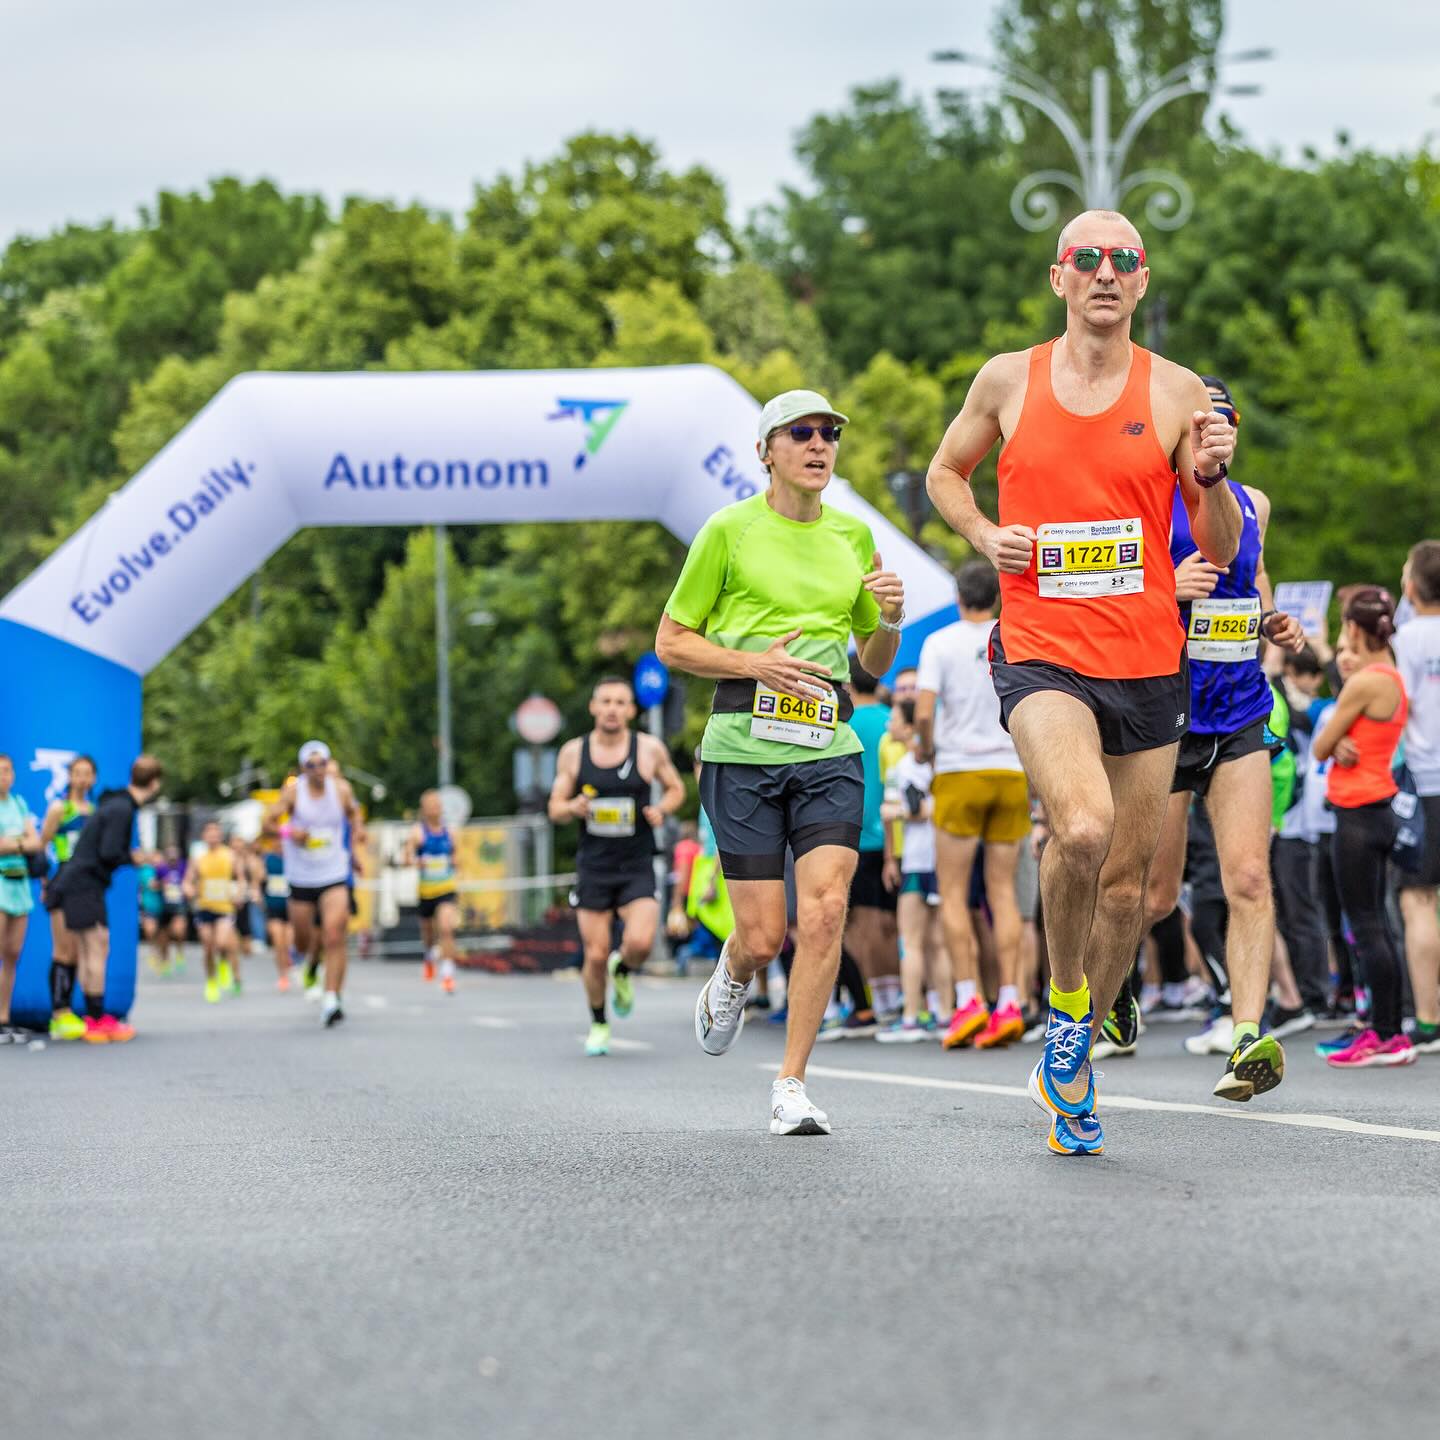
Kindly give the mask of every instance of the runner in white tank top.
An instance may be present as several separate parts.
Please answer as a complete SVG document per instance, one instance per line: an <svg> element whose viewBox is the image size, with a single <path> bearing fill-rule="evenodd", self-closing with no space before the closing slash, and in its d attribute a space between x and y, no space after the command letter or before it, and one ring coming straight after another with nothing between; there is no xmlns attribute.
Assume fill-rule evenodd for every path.
<svg viewBox="0 0 1440 1440"><path fill-rule="evenodd" d="M345 844L346 811L341 802L339 788L342 782L326 773L318 795L309 783L297 784L290 810L290 824L281 830L286 878L293 889L322 891L337 885L345 885L349 877L350 857ZM297 833L304 835L303 841L295 839Z"/></svg>
<svg viewBox="0 0 1440 1440"><path fill-rule="evenodd" d="M290 886L288 910L296 947L302 955L311 955L318 923L324 962L323 1026L330 1027L344 1018L340 997L345 975L350 875L360 871L359 854L364 842L363 823L350 785L332 766L330 751L324 743L313 739L299 749L301 776L289 778L265 818L266 831L282 840L285 874ZM306 997L315 993L313 961L307 966Z"/></svg>

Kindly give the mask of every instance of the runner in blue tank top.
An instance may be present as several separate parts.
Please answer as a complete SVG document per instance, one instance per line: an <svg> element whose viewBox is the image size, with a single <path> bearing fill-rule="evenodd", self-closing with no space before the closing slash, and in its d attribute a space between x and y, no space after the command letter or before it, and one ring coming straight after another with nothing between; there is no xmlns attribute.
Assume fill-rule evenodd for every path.
<svg viewBox="0 0 1440 1440"><path fill-rule="evenodd" d="M1226 478L1242 508L1242 534L1237 555L1225 570L1211 565L1198 551L1182 504L1172 519L1171 547L1190 671L1191 712L1188 733L1181 742L1169 807L1149 878L1147 906L1150 924L1168 916L1178 902L1184 869L1188 814L1192 796L1205 800L1217 843L1222 880L1230 912L1227 945L1233 1024L1220 1025L1227 1067L1213 1093L1241 1103L1281 1083L1285 1058L1277 1037L1260 1034L1274 942L1274 918L1270 871L1271 803L1270 758L1284 741L1266 725L1274 702L1259 656L1261 638L1298 652L1305 640L1298 621L1273 609L1273 595L1264 564L1264 541L1270 506L1264 493ZM1227 387L1215 377L1203 376L1214 406L1238 427L1239 415ZM1107 1035L1116 1014L1106 1020Z"/></svg>

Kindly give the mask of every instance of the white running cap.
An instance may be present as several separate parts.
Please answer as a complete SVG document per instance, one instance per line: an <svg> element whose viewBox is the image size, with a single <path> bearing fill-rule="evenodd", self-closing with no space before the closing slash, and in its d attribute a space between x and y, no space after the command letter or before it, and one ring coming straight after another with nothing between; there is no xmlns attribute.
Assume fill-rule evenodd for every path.
<svg viewBox="0 0 1440 1440"><path fill-rule="evenodd" d="M812 414L828 415L841 424L848 424L848 417L835 409L825 397L815 391L800 389L785 392L771 399L764 407L759 418L758 438L763 446L774 431Z"/></svg>
<svg viewBox="0 0 1440 1440"><path fill-rule="evenodd" d="M299 763L303 766L312 758L319 758L327 761L331 760L331 752L328 746L323 741L311 739L302 745L298 753Z"/></svg>

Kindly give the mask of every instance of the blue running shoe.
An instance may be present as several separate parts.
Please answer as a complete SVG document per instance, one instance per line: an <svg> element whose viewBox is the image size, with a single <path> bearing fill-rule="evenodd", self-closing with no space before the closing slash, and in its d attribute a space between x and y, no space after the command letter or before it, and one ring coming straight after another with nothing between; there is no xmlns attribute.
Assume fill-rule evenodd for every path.
<svg viewBox="0 0 1440 1440"><path fill-rule="evenodd" d="M1353 1043L1360 1031L1351 1025L1346 1028L1323 1040L1317 1041L1314 1046L1315 1053L1322 1058L1326 1058L1347 1048Z"/></svg>
<svg viewBox="0 0 1440 1440"><path fill-rule="evenodd" d="M1068 1155L1095 1155L1104 1154L1103 1133L1099 1120L1092 1114L1077 1116L1053 1115L1047 1144L1053 1153Z"/></svg>
<svg viewBox="0 0 1440 1440"><path fill-rule="evenodd" d="M1093 1073L1089 1062L1092 1016L1089 1012L1079 1020L1072 1020L1068 1015L1052 1008L1049 1015L1043 1054L1030 1076L1028 1091L1037 1105L1052 1114L1074 1117L1091 1114L1095 1107L1095 1093Z"/></svg>

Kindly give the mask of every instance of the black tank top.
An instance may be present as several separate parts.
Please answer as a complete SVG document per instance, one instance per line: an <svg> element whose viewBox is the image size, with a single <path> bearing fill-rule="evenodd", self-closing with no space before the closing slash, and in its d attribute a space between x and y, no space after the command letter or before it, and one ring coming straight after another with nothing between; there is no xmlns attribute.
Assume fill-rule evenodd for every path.
<svg viewBox="0 0 1440 1440"><path fill-rule="evenodd" d="M655 854L654 835L642 812L651 799L651 784L641 777L638 761L639 733L632 734L629 755L619 767L599 767L591 756L589 734L583 738L578 777L579 792L590 798L590 816L582 821L577 864L588 872L632 872L650 867Z"/></svg>

